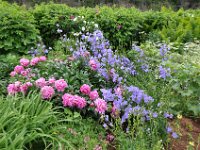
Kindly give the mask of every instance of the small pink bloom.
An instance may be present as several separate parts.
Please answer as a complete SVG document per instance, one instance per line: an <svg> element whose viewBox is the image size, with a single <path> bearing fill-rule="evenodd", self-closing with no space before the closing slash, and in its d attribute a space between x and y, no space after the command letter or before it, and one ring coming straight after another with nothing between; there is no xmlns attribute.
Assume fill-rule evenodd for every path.
<svg viewBox="0 0 200 150"><path fill-rule="evenodd" d="M70 94L67 94L67 93L63 95L62 98L63 102L62 100L63 106L68 107L66 106L73 107L73 102L74 96Z"/></svg>
<svg viewBox="0 0 200 150"><path fill-rule="evenodd" d="M83 98L79 96L75 95L74 98L74 105L80 109L84 108L86 105L86 100Z"/></svg>
<svg viewBox="0 0 200 150"><path fill-rule="evenodd" d="M34 85L30 82L26 82L25 84L29 87L32 87Z"/></svg>
<svg viewBox="0 0 200 150"><path fill-rule="evenodd" d="M92 90L89 94L89 96L91 100L95 100L95 99L99 98L99 95L97 91L95 89L93 92Z"/></svg>
<svg viewBox="0 0 200 150"><path fill-rule="evenodd" d="M21 90L19 89L21 84L21 82L19 81L17 81L16 80L15 85L18 90L18 92Z"/></svg>
<svg viewBox="0 0 200 150"><path fill-rule="evenodd" d="M35 81L36 87L41 88L45 86L46 84L45 78L39 78L39 79Z"/></svg>
<svg viewBox="0 0 200 150"><path fill-rule="evenodd" d="M50 86L45 86L41 88L41 92L43 100L44 99L51 99L55 93L54 89Z"/></svg>
<svg viewBox="0 0 200 150"><path fill-rule="evenodd" d="M50 84L54 84L56 80L55 79L54 77L53 77L49 79L48 82Z"/></svg>
<svg viewBox="0 0 200 150"><path fill-rule="evenodd" d="M14 69L15 72L17 73L21 73L21 71L24 71L24 67L19 65L17 65Z"/></svg>
<svg viewBox="0 0 200 150"><path fill-rule="evenodd" d="M90 107L94 107L96 105L92 102L90 105Z"/></svg>
<svg viewBox="0 0 200 150"><path fill-rule="evenodd" d="M90 86L86 84L83 84L80 88L81 93L88 95L89 95L89 94L91 90Z"/></svg>
<svg viewBox="0 0 200 150"><path fill-rule="evenodd" d="M94 103L95 103L96 109L95 109L98 113L103 114L104 114L107 109L107 104L105 100L99 98L97 99L96 99Z"/></svg>
<svg viewBox="0 0 200 150"><path fill-rule="evenodd" d="M29 72L26 70L25 70L21 72L21 75L25 77L27 76Z"/></svg>
<svg viewBox="0 0 200 150"><path fill-rule="evenodd" d="M46 56L40 56L39 59L42 63L43 62L47 60Z"/></svg>
<svg viewBox="0 0 200 150"><path fill-rule="evenodd" d="M25 94L28 90L28 87L30 87L26 84L22 84L20 87L20 91Z"/></svg>
<svg viewBox="0 0 200 150"><path fill-rule="evenodd" d="M58 90L56 91L63 92L68 85L67 84L65 80L63 79L59 79L61 80L56 80L55 83L55 88Z"/></svg>
<svg viewBox="0 0 200 150"><path fill-rule="evenodd" d="M38 57L36 57L32 59L30 63L31 66L34 66L38 64L40 60Z"/></svg>
<svg viewBox="0 0 200 150"><path fill-rule="evenodd" d="M112 142L114 140L114 136L112 134L108 134L106 137L106 139L108 142Z"/></svg>
<svg viewBox="0 0 200 150"><path fill-rule="evenodd" d="M15 84L9 84L7 88L7 91L9 95L13 95L17 93L18 91L17 86L16 88Z"/></svg>
<svg viewBox="0 0 200 150"><path fill-rule="evenodd" d="M17 73L14 71L13 70L10 74L11 77L14 77Z"/></svg>
<svg viewBox="0 0 200 150"><path fill-rule="evenodd" d="M99 67L98 61L97 63L96 61L92 59L89 61L89 65L92 70L97 70Z"/></svg>
<svg viewBox="0 0 200 150"><path fill-rule="evenodd" d="M29 64L29 60L24 58L22 58L21 60L20 58L20 63L22 66L27 67Z"/></svg>

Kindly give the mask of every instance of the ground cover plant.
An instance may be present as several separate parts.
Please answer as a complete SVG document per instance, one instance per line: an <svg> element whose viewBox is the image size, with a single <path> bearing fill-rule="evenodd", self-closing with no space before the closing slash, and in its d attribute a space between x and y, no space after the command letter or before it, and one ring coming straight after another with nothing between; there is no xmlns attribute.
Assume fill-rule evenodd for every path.
<svg viewBox="0 0 200 150"><path fill-rule="evenodd" d="M30 23L42 33L37 38L37 42L33 40L30 47L26 51L1 55L1 79L1 102L2 107L0 111L2 122L0 130L1 139L0 143L1 149L92 149L96 150L107 149L149 149L156 150L173 148L174 143L186 137L182 127L182 122L187 121L182 115L189 117L198 118L200 113L199 100L199 41L198 28L192 24L198 24L198 11L181 11L175 12L169 9L163 9L159 12L141 12L133 7L129 9L104 7L98 8L82 8L78 10L67 6L50 3L39 5L27 11L35 17L36 22ZM185 147L191 149L198 146L199 141L193 139L198 137L195 134L190 136ZM195 123L189 124L187 130L192 131ZM194 20L190 18L194 13ZM131 13L137 14L134 18ZM182 31L186 24L186 30ZM175 34L173 29L178 30ZM0 2L4 5L8 3Z"/></svg>

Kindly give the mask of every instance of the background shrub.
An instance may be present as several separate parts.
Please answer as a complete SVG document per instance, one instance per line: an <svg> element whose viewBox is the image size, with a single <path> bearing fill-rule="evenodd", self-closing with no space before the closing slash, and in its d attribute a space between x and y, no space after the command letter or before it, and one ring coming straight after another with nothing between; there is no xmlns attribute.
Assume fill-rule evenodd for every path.
<svg viewBox="0 0 200 150"><path fill-rule="evenodd" d="M39 31L35 28L34 21L35 23L34 18L31 13L27 11L25 7L22 7L15 4L9 4L5 2L0 2L0 54L9 53L9 52L20 53L25 53L32 46L34 46L38 38L38 35Z"/></svg>

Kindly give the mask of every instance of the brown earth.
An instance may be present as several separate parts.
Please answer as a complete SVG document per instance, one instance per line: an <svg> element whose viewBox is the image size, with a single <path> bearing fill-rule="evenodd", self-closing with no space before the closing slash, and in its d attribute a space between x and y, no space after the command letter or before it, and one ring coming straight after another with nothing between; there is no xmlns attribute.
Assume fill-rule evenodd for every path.
<svg viewBox="0 0 200 150"><path fill-rule="evenodd" d="M198 143L200 143L200 123L200 119L196 119L182 118L183 119L174 120L170 122L171 126L180 134L180 137L177 139L172 139L171 137L171 141L169 145L169 150L187 150L187 148L188 146L193 147L194 150L200 150L200 144L198 146ZM191 143L192 142L193 142L192 144ZM190 142L190 145L189 143ZM194 146L193 144L194 143Z"/></svg>

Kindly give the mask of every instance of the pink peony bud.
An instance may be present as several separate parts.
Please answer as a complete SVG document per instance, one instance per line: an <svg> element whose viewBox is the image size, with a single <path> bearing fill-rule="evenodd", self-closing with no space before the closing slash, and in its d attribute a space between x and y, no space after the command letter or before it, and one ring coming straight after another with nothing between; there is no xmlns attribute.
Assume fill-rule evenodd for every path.
<svg viewBox="0 0 200 150"><path fill-rule="evenodd" d="M89 63L89 65L92 70L97 70L99 67L98 61L97 63L95 60L90 60Z"/></svg>
<svg viewBox="0 0 200 150"><path fill-rule="evenodd" d="M65 80L64 79L60 79L60 80L55 81L55 89L56 87L57 91L62 92L64 91L67 86L68 88L68 86Z"/></svg>
<svg viewBox="0 0 200 150"><path fill-rule="evenodd" d="M30 63L31 66L34 66L38 64L40 60L38 57L36 57L32 59Z"/></svg>
<svg viewBox="0 0 200 150"><path fill-rule="evenodd" d="M86 84L83 84L80 88L81 93L88 95L89 95L89 94L91 90L90 86Z"/></svg>
<svg viewBox="0 0 200 150"><path fill-rule="evenodd" d="M46 56L40 56L39 59L42 63L43 62L47 60Z"/></svg>
<svg viewBox="0 0 200 150"><path fill-rule="evenodd" d="M14 77L17 73L14 71L13 70L10 74L11 77Z"/></svg>
<svg viewBox="0 0 200 150"><path fill-rule="evenodd" d="M95 109L98 113L103 114L104 114L107 109L107 104L105 100L99 98L97 99L96 99L94 103L95 103L96 109Z"/></svg>
<svg viewBox="0 0 200 150"><path fill-rule="evenodd" d="M21 75L25 77L27 76L29 72L26 70L25 70L21 72Z"/></svg>
<svg viewBox="0 0 200 150"><path fill-rule="evenodd" d="M30 87L26 84L24 84L20 86L20 91L25 94L28 90L28 87Z"/></svg>
<svg viewBox="0 0 200 150"><path fill-rule="evenodd" d="M19 65L17 65L14 69L15 72L17 73L21 73L21 71L24 71L24 67Z"/></svg>
<svg viewBox="0 0 200 150"><path fill-rule="evenodd" d="M63 106L68 107L66 106L73 107L74 104L73 103L74 96L70 94L65 93L62 97L63 102L62 100Z"/></svg>
<svg viewBox="0 0 200 150"><path fill-rule="evenodd" d="M86 100L83 98L79 96L75 95L74 98L74 105L80 109L83 109L86 105Z"/></svg>
<svg viewBox="0 0 200 150"><path fill-rule="evenodd" d="M51 99L55 93L54 89L50 86L45 86L41 88L41 94L43 99Z"/></svg>
<svg viewBox="0 0 200 150"><path fill-rule="evenodd" d="M48 81L49 84L54 84L56 80L53 76L52 79L51 77Z"/></svg>
<svg viewBox="0 0 200 150"><path fill-rule="evenodd" d="M9 84L7 88L7 91L9 95L13 95L17 93L18 91L17 86L16 88L15 84Z"/></svg>
<svg viewBox="0 0 200 150"><path fill-rule="evenodd" d="M99 98L99 95L97 91L95 90L91 92L90 92L89 96L91 100L95 100L95 99Z"/></svg>
<svg viewBox="0 0 200 150"><path fill-rule="evenodd" d="M28 66L30 61L28 59L22 58L21 60L20 58L20 63L22 66L27 67Z"/></svg>
<svg viewBox="0 0 200 150"><path fill-rule="evenodd" d="M36 87L41 88L45 86L46 84L45 78L39 78L39 79L35 81Z"/></svg>

